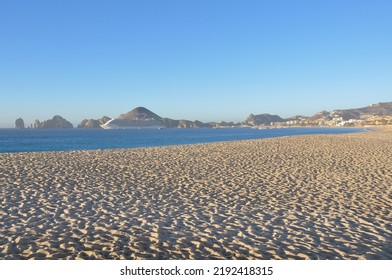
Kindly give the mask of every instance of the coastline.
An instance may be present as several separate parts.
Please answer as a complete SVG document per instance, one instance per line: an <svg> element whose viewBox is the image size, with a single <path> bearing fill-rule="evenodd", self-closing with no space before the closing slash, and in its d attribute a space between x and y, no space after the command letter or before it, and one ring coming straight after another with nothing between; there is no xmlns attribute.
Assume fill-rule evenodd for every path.
<svg viewBox="0 0 392 280"><path fill-rule="evenodd" d="M0 184L4 187L0 219L3 224L0 228L0 259L392 259L392 213L392 159L392 129L383 129L368 133L361 133L295 136L203 144L143 148L85 151L0 154Z"/></svg>
<svg viewBox="0 0 392 280"><path fill-rule="evenodd" d="M5 133L0 133L0 153L38 152L65 151L102 150L170 146L222 142L240 141L244 140L270 138L299 135L315 134L336 134L361 132L365 131L364 129L352 128L320 128L294 127L293 128L275 129L229 128L216 130L210 128L180 129L180 128L161 130L141 129L134 130L112 129L114 130L91 129L28 129L24 130L16 129L4 130Z"/></svg>

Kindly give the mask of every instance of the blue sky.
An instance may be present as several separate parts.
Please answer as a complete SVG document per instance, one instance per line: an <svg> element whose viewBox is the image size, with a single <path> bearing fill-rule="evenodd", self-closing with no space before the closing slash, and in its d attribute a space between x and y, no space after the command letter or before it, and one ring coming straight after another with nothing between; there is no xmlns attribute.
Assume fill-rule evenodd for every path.
<svg viewBox="0 0 392 280"><path fill-rule="evenodd" d="M138 106L144 106L162 116L178 119L209 121L242 121L250 114L269 113L288 117L295 114L312 115L319 111L359 107L382 101L392 101L392 0L347 0L293 1L251 0L225 1L218 0L176 1L141 0L137 1L37 0L32 1L2 0L0 4L0 127L11 127L17 117L22 117L28 125L37 118L43 121L58 113L76 125L84 118L99 118L104 115L115 117Z"/></svg>

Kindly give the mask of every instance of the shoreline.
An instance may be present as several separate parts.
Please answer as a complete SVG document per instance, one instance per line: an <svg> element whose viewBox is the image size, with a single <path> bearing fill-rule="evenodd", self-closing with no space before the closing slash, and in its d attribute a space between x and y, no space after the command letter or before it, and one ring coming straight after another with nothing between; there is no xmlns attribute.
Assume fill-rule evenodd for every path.
<svg viewBox="0 0 392 280"><path fill-rule="evenodd" d="M187 145L207 144L212 143L221 143L243 141L251 140L253 139L242 139L234 140L231 139L227 140L218 140L215 142L206 142L192 143L170 144L166 144L155 146L129 147L105 148L78 149L69 150L67 149L54 150L22 151L10 151L4 152L0 151L0 155L3 154L28 153L36 153L59 152L67 152L90 151L110 150L127 149L137 149L141 148L162 147L178 146ZM336 130L345 129L354 129L359 131L353 131L330 133L325 133L321 132L306 134L279 135L277 135L270 137L258 138L254 138L253 140L286 137L305 135L333 135L346 134L367 132L370 130L355 128L333 127L293 127L291 128L287 127L286 129L332 129ZM28 131L35 131L35 130L44 132L51 131L73 131L77 130L88 131L100 131L103 129L84 129L74 128L72 129L31 129ZM268 131L276 129L278 131L284 128L268 128ZM10 129L8 130L23 131L19 129ZM194 129L190 128L191 130L200 129L199 127ZM248 127L242 129L252 129ZM184 129L176 128L178 130L182 130ZM205 128L209 130L213 128ZM114 130L117 131L124 131L122 130ZM260 129L254 128L258 130Z"/></svg>
<svg viewBox="0 0 392 280"><path fill-rule="evenodd" d="M0 184L4 186L0 217L0 259L392 259L392 184L392 131L386 130L367 133L310 135L175 146L106 150L57 152L14 153L0 154Z"/></svg>

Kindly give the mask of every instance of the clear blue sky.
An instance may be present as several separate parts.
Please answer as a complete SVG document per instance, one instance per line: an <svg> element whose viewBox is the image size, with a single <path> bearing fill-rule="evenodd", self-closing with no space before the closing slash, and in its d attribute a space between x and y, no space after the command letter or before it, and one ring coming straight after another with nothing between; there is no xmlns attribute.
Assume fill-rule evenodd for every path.
<svg viewBox="0 0 392 280"><path fill-rule="evenodd" d="M16 118L22 117L28 125L36 119L45 120L58 113L76 125L84 118L99 118L104 115L115 117L138 106L144 106L164 117L206 121L242 121L250 114L269 113L288 117L295 114L312 115L318 111L359 107L382 101L392 101L392 0L335 0L306 1L296 0L241 0L235 1L205 0L155 0L122 1L110 0L56 0L0 0L0 127L12 127Z"/></svg>

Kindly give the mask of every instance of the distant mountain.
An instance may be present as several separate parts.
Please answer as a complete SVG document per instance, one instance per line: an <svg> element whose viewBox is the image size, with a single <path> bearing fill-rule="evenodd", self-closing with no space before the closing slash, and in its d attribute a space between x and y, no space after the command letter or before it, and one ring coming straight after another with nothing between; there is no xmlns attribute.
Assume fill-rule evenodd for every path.
<svg viewBox="0 0 392 280"><path fill-rule="evenodd" d="M282 123L287 122L288 124L301 125L319 125L331 123L339 119L343 121L356 120L360 120L367 119L372 116L392 116L392 102L382 102L377 104L373 104L366 107L354 109L335 110L330 112L328 111L322 111L318 113L311 117L301 116L295 116L290 118L284 119L277 115L264 114L256 115L250 114L247 119L243 123L251 126L266 125L271 125L271 123L275 123L280 122Z"/></svg>
<svg viewBox="0 0 392 280"><path fill-rule="evenodd" d="M324 119L331 120L334 118L341 118L345 121L352 119L362 119L368 116L392 116L392 102L382 102L377 104L373 104L366 107L353 109L340 109L329 112L327 111L323 111L316 114L310 118L311 120Z"/></svg>
<svg viewBox="0 0 392 280"><path fill-rule="evenodd" d="M382 102L380 103L371 105L366 107L354 109L338 110L331 112L331 114L338 116L343 118L343 120L356 119L361 119L362 117L371 115L378 116L388 116L392 115L392 102Z"/></svg>
<svg viewBox="0 0 392 280"><path fill-rule="evenodd" d="M73 128L73 126L71 123L60 116L58 114L51 119L41 122L38 120L35 121L34 128L45 129L62 129Z"/></svg>
<svg viewBox="0 0 392 280"><path fill-rule="evenodd" d="M290 118L284 119L277 115L265 114L257 114L259 115L250 114L245 121L241 123L225 122L214 122L204 123L199 121L181 120L177 120L160 116L144 107L138 107L126 113L120 115L118 118L123 119L128 119L132 120L137 119L141 120L148 119L153 119L160 122L165 128L200 128L223 127L232 127L244 125L252 126L269 125L279 123L286 123L293 125L311 125L315 126L332 121L332 122L337 118L341 118L345 120L355 119L359 120L368 116L392 116L392 102L382 102L384 103L373 104L364 108L340 110L335 110L331 112L325 111L320 112L311 117L301 116L297 115ZM81 122L78 127L85 128L100 128L100 125L107 122L111 118L105 117L99 120L87 119ZM42 125L38 122L37 126Z"/></svg>
<svg viewBox="0 0 392 280"><path fill-rule="evenodd" d="M285 121L284 119L277 115L263 114L256 115L250 114L246 120L244 122L245 124L253 126L264 125L271 125L272 122L281 122Z"/></svg>
<svg viewBox="0 0 392 280"><path fill-rule="evenodd" d="M118 117L121 119L148 119L161 120L162 118L156 114L147 109L143 107L138 107L134 109L128 112L129 113L122 114Z"/></svg>

